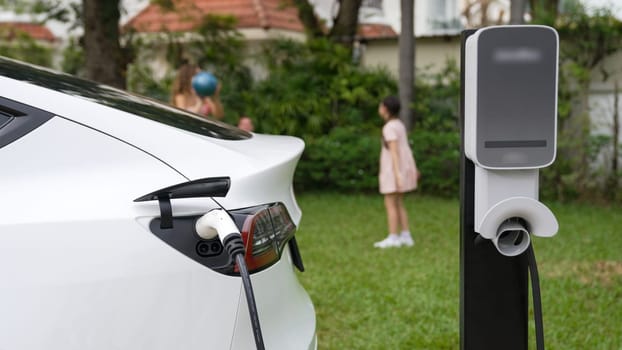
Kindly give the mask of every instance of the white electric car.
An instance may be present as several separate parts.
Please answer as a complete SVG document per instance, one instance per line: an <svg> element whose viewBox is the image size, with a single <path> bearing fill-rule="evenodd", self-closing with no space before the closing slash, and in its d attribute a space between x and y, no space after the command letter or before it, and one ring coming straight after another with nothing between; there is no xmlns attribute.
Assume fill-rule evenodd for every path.
<svg viewBox="0 0 622 350"><path fill-rule="evenodd" d="M218 238L205 240L198 236L194 224L200 216L222 205L231 215L242 234L266 349L316 349L314 309L311 300L298 281L294 269L304 269L294 234L301 217L292 188L292 176L305 144L293 137L250 134L219 122L208 120L116 89L0 57L0 350L47 349L77 350L96 349L186 349L255 349L254 337L240 274Z"/></svg>

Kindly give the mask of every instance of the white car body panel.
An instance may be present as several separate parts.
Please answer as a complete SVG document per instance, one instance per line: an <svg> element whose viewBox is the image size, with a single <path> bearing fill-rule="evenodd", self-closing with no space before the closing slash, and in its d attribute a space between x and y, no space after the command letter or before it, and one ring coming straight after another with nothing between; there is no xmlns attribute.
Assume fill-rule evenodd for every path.
<svg viewBox="0 0 622 350"><path fill-rule="evenodd" d="M145 210L133 211L135 192L143 193L185 180L181 176L151 157L145 157L144 153L105 135L60 118L54 118L24 137L0 150L0 163L13 165L3 169L0 207L3 217L0 226L0 311L0 349L126 349L135 348L168 349L174 348L199 349L204 343L201 322L190 322L218 315L217 333L227 335L213 340L214 348L228 348L240 296L229 291L240 291L241 280L211 271L170 248L135 220L136 214L145 215ZM218 310L196 308L204 300L218 300ZM17 156L27 151L40 155L36 162L25 162ZM72 139L59 137L59 129L72 135ZM16 187L26 179L34 185ZM148 338L143 336L145 329L154 329ZM152 210L152 216L159 216L156 205Z"/></svg>
<svg viewBox="0 0 622 350"><path fill-rule="evenodd" d="M254 135L250 140L231 141L215 139L181 130L143 118L138 118L121 111L80 98L21 82L12 81L11 89L3 93L6 98L18 101L27 101L31 105L96 129L129 143L157 157L182 173L190 180L201 178L228 175L232 180L232 186L227 197L221 202L226 208L252 206L259 202L280 201L285 204L297 225L302 215L292 194L291 181L296 163L304 148L303 140L286 136L278 136ZM0 76L0 87L3 79L11 80ZM279 166L285 166L287 170L278 169ZM37 100L30 96L41 96ZM264 184L257 187L256 183Z"/></svg>
<svg viewBox="0 0 622 350"><path fill-rule="evenodd" d="M0 148L0 191L3 195L0 204L0 349L22 350L39 349L79 350L90 349L246 349L255 347L240 278L220 274L194 261L163 242L149 230L149 221L160 216L158 201L135 203L137 197L165 187L195 179L218 176L231 176L231 187L227 197L218 199L228 210L275 202L283 202L297 225L302 215L293 195L292 176L305 144L294 137L255 135L247 140L233 141L221 140L185 131L57 91L0 76L0 96L50 112L56 116L18 140ZM280 261L268 268L251 276L267 349L316 349L315 316L310 298L297 280L287 248ZM202 214L216 206L208 197L172 200L174 215ZM23 157L35 154L37 159Z"/></svg>
<svg viewBox="0 0 622 350"><path fill-rule="evenodd" d="M315 349L315 329L308 327L299 327L294 325L306 325L315 324L315 314L313 306L309 301L306 293L298 281L291 267L291 255L286 249L280 262L268 270L260 272L252 276L256 298L262 302L258 306L258 311L264 337L266 349ZM240 316L236 321L235 335L231 349L236 350L254 349L254 341L247 304L242 298L239 305ZM278 285L287 286L287 288L273 288Z"/></svg>

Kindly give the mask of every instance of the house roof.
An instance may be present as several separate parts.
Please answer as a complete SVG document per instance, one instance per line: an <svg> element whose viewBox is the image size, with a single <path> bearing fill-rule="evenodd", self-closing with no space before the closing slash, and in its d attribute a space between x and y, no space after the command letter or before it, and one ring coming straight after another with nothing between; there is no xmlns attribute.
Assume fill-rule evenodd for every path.
<svg viewBox="0 0 622 350"><path fill-rule="evenodd" d="M0 38L7 40L11 40L20 34L26 34L34 39L52 42L56 40L56 38L50 30L45 26L40 24L24 22L0 22Z"/></svg>
<svg viewBox="0 0 622 350"><path fill-rule="evenodd" d="M384 24L363 23L359 25L358 31L358 35L362 38L369 40L382 39L388 39L397 38L397 34L390 25Z"/></svg>
<svg viewBox="0 0 622 350"><path fill-rule="evenodd" d="M124 30L133 29L139 32L159 32L163 31L180 32L189 31L198 27L205 15L211 14L218 15L230 15L237 18L237 28L258 28L267 29L274 28L301 32L305 30L298 16L297 9L290 1L278 0L173 0L176 10L167 10L155 4L150 4L124 25Z"/></svg>

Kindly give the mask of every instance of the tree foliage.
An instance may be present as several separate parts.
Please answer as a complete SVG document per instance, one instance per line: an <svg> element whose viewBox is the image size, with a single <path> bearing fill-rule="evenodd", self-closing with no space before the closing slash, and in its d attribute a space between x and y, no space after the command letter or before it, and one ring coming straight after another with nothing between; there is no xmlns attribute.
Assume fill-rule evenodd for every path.
<svg viewBox="0 0 622 350"><path fill-rule="evenodd" d="M308 0L293 0L293 5L298 9L298 16L304 26L306 31L310 38L315 38L326 37L351 49L357 37L359 11L363 0L336 0L337 12L333 19L332 27L327 31L323 28L323 24L317 16L314 10L312 3Z"/></svg>
<svg viewBox="0 0 622 350"><path fill-rule="evenodd" d="M69 1L59 0L0 0L0 7L18 12L30 13L39 16L38 20L44 23L49 20L55 20L63 22L74 21L72 27L83 27L85 36L79 41L83 48L84 75L90 79L121 88L125 87L125 67L131 58L126 55L119 42L120 0L108 0L104 1L94 0Z"/></svg>
<svg viewBox="0 0 622 350"><path fill-rule="evenodd" d="M293 2L296 7L298 11L298 16L303 25L308 36L312 38L316 38L324 36L324 32L321 22L315 13L313 5L307 0L293 0Z"/></svg>
<svg viewBox="0 0 622 350"><path fill-rule="evenodd" d="M548 184L547 191L558 198L592 197L604 190L603 176L595 176L604 169L602 165L595 168L590 165L595 163L601 149L608 145L608 140L600 136L594 136L591 131L592 127L589 104L590 88L594 77L606 81L613 72L608 72L603 64L605 58L622 49L622 22L614 17L610 9L605 8L595 9L590 12L578 2L566 3L564 10L555 15L555 26L560 36L560 61L558 105L558 158L552 167L543 171L543 180ZM547 25L552 18L550 12L544 11L545 17L536 19Z"/></svg>
<svg viewBox="0 0 622 350"><path fill-rule="evenodd" d="M61 70L67 73L78 76L83 77L85 76L85 63L84 50L76 38L71 38L62 53Z"/></svg>
<svg viewBox="0 0 622 350"><path fill-rule="evenodd" d="M266 45L255 59L265 68L266 78L253 82L247 63L251 57L239 54L245 51L244 41L232 17L207 16L191 40L180 34L170 33L166 34L170 67L176 67L182 58L191 58L204 68L215 72L223 83L222 97L226 106L226 120L235 123L240 115L248 115L254 120L257 132L300 136L305 140L307 147L296 174L296 186L300 189L333 189L347 191L376 191L378 158L381 121L377 115L378 102L384 96L397 93L397 83L386 71L365 69L354 64L348 47L337 44L324 33L305 43L283 40L277 40ZM612 74L602 63L609 55L622 49L622 26L609 10L602 9L589 12L582 6L566 2L560 9L558 1L532 0L530 6L534 22L556 26L561 38L558 117L558 156L554 165L540 172L543 196L563 199L588 198L603 193L619 192L619 174L609 173L596 161L603 148L615 145L617 136L612 138L591 134L588 100L592 79L608 80ZM422 174L420 190L429 193L454 196L458 187L459 135L458 124L459 72L454 62L449 64L438 74L426 74L426 69L417 73L417 97L412 106L418 118L417 126L409 137ZM128 85L132 90L167 101L174 70L156 72L140 58L129 68ZM81 75L79 68L84 66L82 46L75 40L65 52L64 70ZM18 58L45 65L45 49L16 49L14 45L9 54L23 53ZM126 42L148 58L157 49L137 37ZM175 6L171 0L154 0L169 6ZM0 53L10 51L0 44ZM22 43L34 44L23 37Z"/></svg>
<svg viewBox="0 0 622 350"><path fill-rule="evenodd" d="M529 5L532 18L537 22L549 25L554 27L560 8L560 0L529 0ZM567 2L572 2L575 0L570 0Z"/></svg>
<svg viewBox="0 0 622 350"><path fill-rule="evenodd" d="M254 82L249 68L245 63L246 45L243 36L236 29L237 21L235 17L229 16L207 15L202 20L195 33L190 36L186 33L166 33L161 39L156 41L135 37L129 44L136 52L137 58L130 66L128 72L128 88L132 91L156 98L163 101L170 101L170 89L175 73L175 69L185 61L190 61L198 64L201 69L213 72L220 80L222 85L221 99L225 107L225 120L235 124L238 118L245 113L244 93L252 89ZM155 74L149 58L157 54L163 44L166 49L166 58L169 68L165 73Z"/></svg>
<svg viewBox="0 0 622 350"><path fill-rule="evenodd" d="M347 49L326 39L310 41L306 44L288 41L278 41L266 47L265 61L269 68L269 75L266 80L258 82L246 101L251 111L249 115L254 118L259 132L295 135L304 138L306 149L299 164L295 179L296 188L304 190L328 190L373 192L377 190L378 158L381 146L380 133L382 122L378 115L378 103L384 96L397 93L397 82L386 71L361 68L351 62ZM448 196L456 195L458 186L459 146L458 120L459 72L455 62L449 62L444 70L435 74L421 74L417 82L418 98L413 107L422 118L410 138L420 170L424 173L420 186L422 192Z"/></svg>
<svg viewBox="0 0 622 350"><path fill-rule="evenodd" d="M414 108L421 117L420 123L408 137L422 175L418 191L439 196L454 196L458 194L459 178L458 166L460 157L458 123L459 73L455 63L449 62L444 70L437 74L423 75L417 80L418 98ZM335 126L322 135L310 137L306 133L302 135L306 142L307 146L296 173L295 184L297 189L310 190L324 190L329 189L350 192L376 192L378 187L378 159L381 145L380 136L381 121L374 110L374 116L367 128L357 124Z"/></svg>
<svg viewBox="0 0 622 350"><path fill-rule="evenodd" d="M18 32L9 39L3 40L9 36L4 34L4 30L0 29L0 55L35 64L48 67L52 65L53 50L49 47L38 42L26 33Z"/></svg>
<svg viewBox="0 0 622 350"><path fill-rule="evenodd" d="M55 20L63 22L67 22L70 21L71 15L77 8L75 3L63 1L64 0L0 0L0 8L1 8L19 13L28 13L38 15L39 21L44 22L51 20Z"/></svg>
<svg viewBox="0 0 622 350"><path fill-rule="evenodd" d="M353 64L348 50L342 46L336 45L327 39L317 39L303 43L286 40L281 40L265 47L263 56L269 72L268 78L257 83L253 93L246 95L246 105L253 106L248 113L258 119L258 130L269 133L284 134L313 137L327 134L333 127L348 126L355 126L362 131L367 131L378 126L377 108L380 96L384 96L395 92L395 82L386 71L370 71L362 69Z"/></svg>

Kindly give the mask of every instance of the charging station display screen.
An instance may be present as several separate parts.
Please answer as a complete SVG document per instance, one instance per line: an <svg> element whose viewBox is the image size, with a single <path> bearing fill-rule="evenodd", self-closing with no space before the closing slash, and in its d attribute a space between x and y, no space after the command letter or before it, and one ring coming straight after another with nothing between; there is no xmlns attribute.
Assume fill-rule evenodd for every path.
<svg viewBox="0 0 622 350"><path fill-rule="evenodd" d="M533 27L516 30L510 26L482 32L479 38L477 55L478 59L477 74L477 158L482 165L496 168L515 167L539 167L549 165L555 158L557 98L557 51L558 41L556 33L551 29L543 27Z"/></svg>

